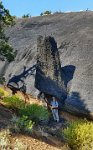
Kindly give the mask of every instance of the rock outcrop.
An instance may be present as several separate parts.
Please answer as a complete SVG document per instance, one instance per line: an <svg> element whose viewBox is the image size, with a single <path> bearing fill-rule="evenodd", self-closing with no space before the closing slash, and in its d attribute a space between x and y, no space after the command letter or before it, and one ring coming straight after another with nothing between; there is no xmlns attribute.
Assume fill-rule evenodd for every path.
<svg viewBox="0 0 93 150"><path fill-rule="evenodd" d="M23 71L24 66L25 64L27 70L35 64L36 64L37 46L37 39L38 35L51 35L56 38L55 39L57 42L57 47L58 47L61 64L62 69L64 74L63 77L65 85L67 88L69 94L65 102L66 110L72 113L81 115L83 114L87 116L87 117L92 116L92 120L93 118L93 11L88 11L90 12L86 12L62 13L53 15L36 17L25 19L18 19L16 22L15 26L12 27L7 29L6 33L10 38L10 43L13 47L14 49L17 53L17 55L14 62L7 64L7 62L1 61L0 62L0 74L3 74L8 82L9 80L9 74L11 73L13 78L13 75L20 75ZM35 76L35 71L33 74L26 77L27 88L27 92L32 94L37 97L38 91L34 86Z"/></svg>
<svg viewBox="0 0 93 150"><path fill-rule="evenodd" d="M62 78L61 64L60 62L59 53L57 47L57 45L53 37L49 36L45 37L39 36L37 40L37 65L36 70L35 83L35 87L40 91L46 94L53 95L51 96L56 96L58 98L62 100L66 99L67 94L66 92L66 88L64 82Z"/></svg>

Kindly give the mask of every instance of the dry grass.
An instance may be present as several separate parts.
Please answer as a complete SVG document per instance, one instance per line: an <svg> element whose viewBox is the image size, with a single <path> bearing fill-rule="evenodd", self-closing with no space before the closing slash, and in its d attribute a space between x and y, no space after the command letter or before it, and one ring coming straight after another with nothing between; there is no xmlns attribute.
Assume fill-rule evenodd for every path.
<svg viewBox="0 0 93 150"><path fill-rule="evenodd" d="M21 91L17 91L17 93L15 94L18 98L23 100L24 102L26 97L26 102L30 104L34 104L43 105L42 101L39 100L35 98L31 95L30 94L26 94L24 95ZM6 86L1 86L2 90L5 92L5 96L12 96L12 91ZM26 96L25 97L25 95L26 95Z"/></svg>

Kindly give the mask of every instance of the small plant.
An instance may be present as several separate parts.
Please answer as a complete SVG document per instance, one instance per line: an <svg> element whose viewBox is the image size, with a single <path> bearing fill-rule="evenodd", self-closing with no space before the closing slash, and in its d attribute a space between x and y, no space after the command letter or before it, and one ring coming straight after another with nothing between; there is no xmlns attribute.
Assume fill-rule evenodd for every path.
<svg viewBox="0 0 93 150"><path fill-rule="evenodd" d="M46 15L50 15L51 13L51 11L47 11L49 10L46 11L42 14Z"/></svg>
<svg viewBox="0 0 93 150"><path fill-rule="evenodd" d="M64 130L64 136L67 141L69 146L74 150L92 150L93 148L93 122L90 122L86 120L77 120L79 121L71 122L67 128L65 129Z"/></svg>
<svg viewBox="0 0 93 150"><path fill-rule="evenodd" d="M3 92L2 88L0 88L0 97L1 99L4 95L4 90Z"/></svg>
<svg viewBox="0 0 93 150"><path fill-rule="evenodd" d="M35 122L36 123L38 123L42 121L43 122L44 120L46 123L49 119L49 113L47 109L42 106L35 104L30 104L32 105L28 105L24 108L22 110L21 108L19 112L21 116L24 115L26 115L31 118L31 120Z"/></svg>
<svg viewBox="0 0 93 150"><path fill-rule="evenodd" d="M21 17L24 18L30 18L31 17L30 14L26 14L25 16L25 14Z"/></svg>
<svg viewBox="0 0 93 150"><path fill-rule="evenodd" d="M4 130L0 131L0 150L10 150L11 149L10 136L10 132L7 128L7 130Z"/></svg>
<svg viewBox="0 0 93 150"><path fill-rule="evenodd" d="M40 16L43 16L43 13L40 13Z"/></svg>
<svg viewBox="0 0 93 150"><path fill-rule="evenodd" d="M16 110L14 109L19 109L25 107L25 103L16 96L14 95L10 97L6 97L2 100L7 104L8 107L13 109Z"/></svg>
<svg viewBox="0 0 93 150"><path fill-rule="evenodd" d="M5 97L9 96L9 93L2 88L1 86L0 89L0 97L3 98L1 97Z"/></svg>
<svg viewBox="0 0 93 150"><path fill-rule="evenodd" d="M46 11L41 13L40 16L49 15L51 14L51 11L47 11L49 10Z"/></svg>
<svg viewBox="0 0 93 150"><path fill-rule="evenodd" d="M14 149L12 150L27 150L28 148L27 149L27 144L25 144L17 139L16 140L14 144Z"/></svg>
<svg viewBox="0 0 93 150"><path fill-rule="evenodd" d="M3 84L5 82L5 78L2 76L0 76L0 84Z"/></svg>
<svg viewBox="0 0 93 150"><path fill-rule="evenodd" d="M11 129L16 132L22 132L27 131L25 132L31 133L33 128L34 124L31 119L30 121L29 118L27 116L17 117L18 116L13 116L13 118L11 120L12 125Z"/></svg>

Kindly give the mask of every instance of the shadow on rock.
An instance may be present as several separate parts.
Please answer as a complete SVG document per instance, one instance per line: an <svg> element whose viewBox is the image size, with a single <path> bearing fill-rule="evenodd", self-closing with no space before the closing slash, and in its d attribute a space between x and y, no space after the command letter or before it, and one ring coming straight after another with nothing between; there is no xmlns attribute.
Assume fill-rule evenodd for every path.
<svg viewBox="0 0 93 150"><path fill-rule="evenodd" d="M76 67L73 65L68 65L63 67L62 66L61 70L63 74L63 77L64 83L67 89L68 82L72 80L73 78Z"/></svg>
<svg viewBox="0 0 93 150"><path fill-rule="evenodd" d="M86 104L84 99L81 98L80 93L76 92L71 92L68 96L66 100L65 101L65 105L64 109L69 112L75 115L83 117L91 118L90 114L90 110L89 112L88 108L87 104Z"/></svg>
<svg viewBox="0 0 93 150"><path fill-rule="evenodd" d="M23 72L18 75L14 75L12 78L10 74L10 78L7 84L8 87L13 91L14 91L13 94L17 93L16 92L16 91L21 90L24 84L25 84L24 80L30 75L34 75L34 72L36 68L36 65L34 65L28 69L27 70L25 65L23 71Z"/></svg>

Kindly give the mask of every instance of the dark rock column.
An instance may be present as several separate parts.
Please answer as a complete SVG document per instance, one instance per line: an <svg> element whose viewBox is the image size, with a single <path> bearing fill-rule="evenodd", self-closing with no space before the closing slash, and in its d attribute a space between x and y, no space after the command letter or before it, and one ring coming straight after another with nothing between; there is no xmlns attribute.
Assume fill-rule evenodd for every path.
<svg viewBox="0 0 93 150"><path fill-rule="evenodd" d="M64 85L64 83L62 79L61 65L60 62L59 53L57 47L57 45L53 37L47 36L49 37L45 37L39 36L37 40L37 63L36 72L35 83L35 87L40 91L47 94L55 96L60 99L62 100L66 98L66 89Z"/></svg>

